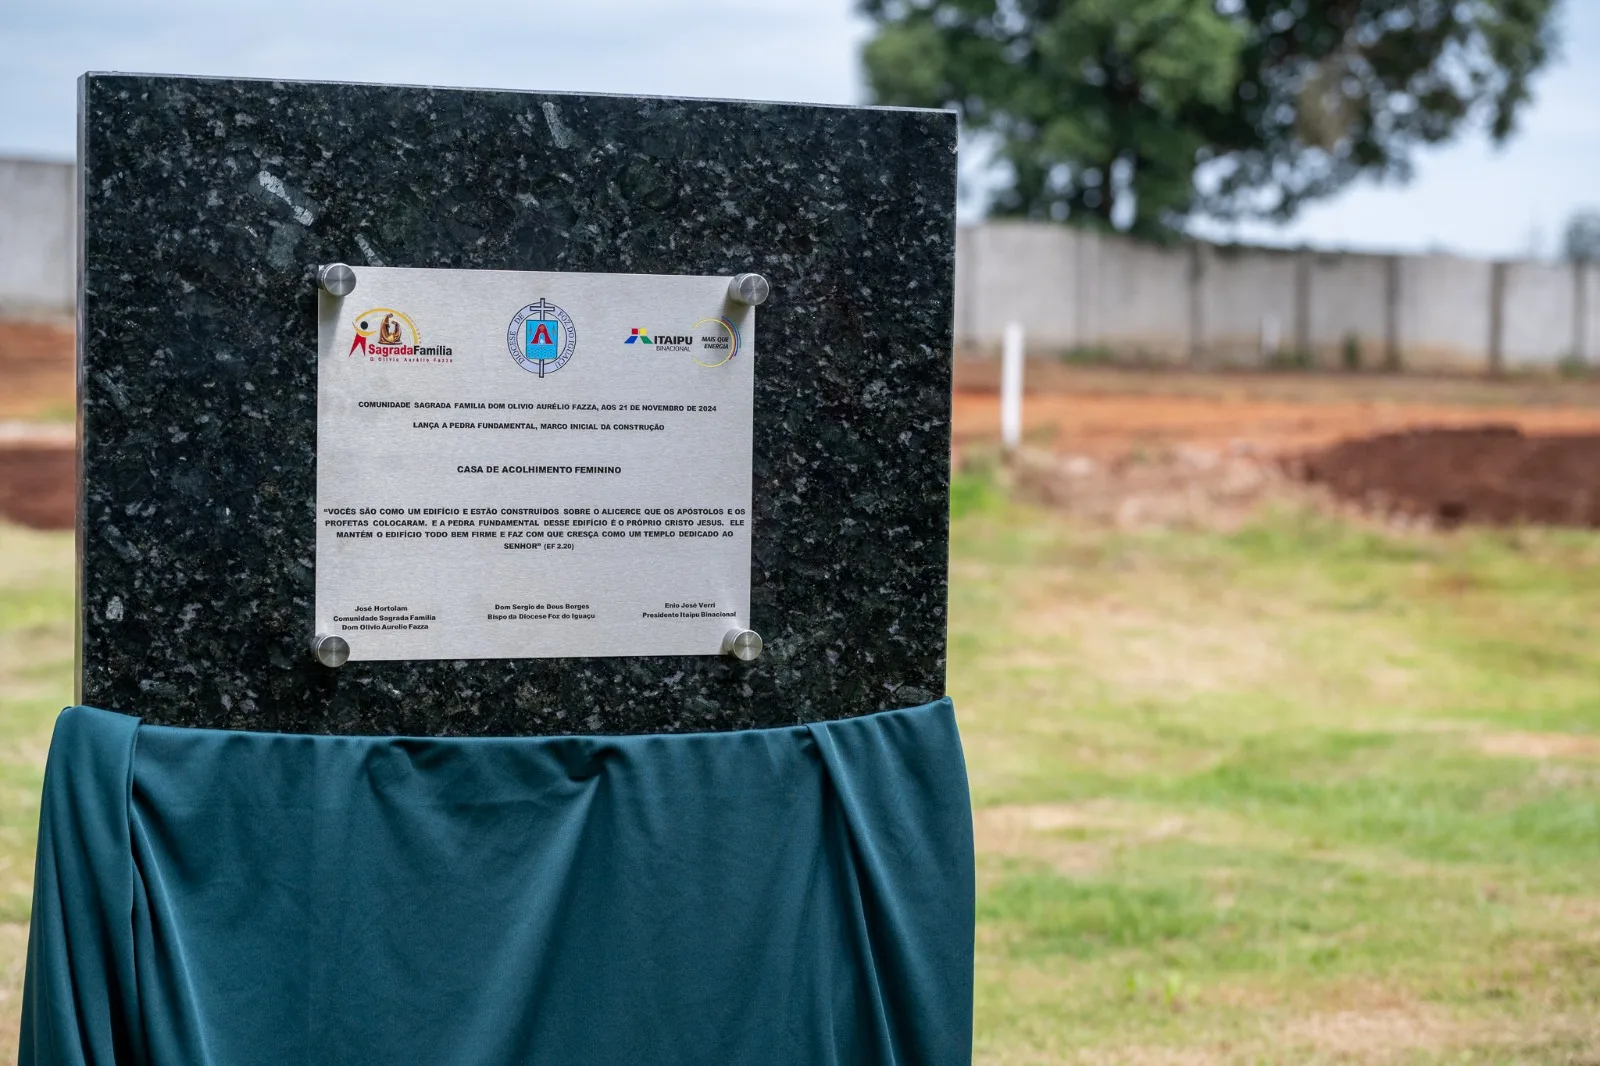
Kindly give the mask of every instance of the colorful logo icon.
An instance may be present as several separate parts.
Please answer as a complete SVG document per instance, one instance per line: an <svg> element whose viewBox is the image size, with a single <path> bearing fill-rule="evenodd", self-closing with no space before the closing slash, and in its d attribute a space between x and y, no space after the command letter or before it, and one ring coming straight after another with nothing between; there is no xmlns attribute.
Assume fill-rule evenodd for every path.
<svg viewBox="0 0 1600 1066"><path fill-rule="evenodd" d="M354 355L359 351L370 358L389 358L415 355L420 342L420 337L413 321L405 313L391 308L380 307L370 309L357 316L354 321L355 335L347 355Z"/></svg>
<svg viewBox="0 0 1600 1066"><path fill-rule="evenodd" d="M572 320L565 310L542 299L519 310L510 322L507 334L508 349L512 357L523 369L536 374L541 378L562 368L570 361L575 350L576 332Z"/></svg>
<svg viewBox="0 0 1600 1066"><path fill-rule="evenodd" d="M653 336L650 330L642 327L633 328L622 343L651 345L656 354L675 353L689 354L698 365L710 368L723 365L738 355L743 341L737 326L725 316L703 318L694 323L687 332L670 334L656 331Z"/></svg>
<svg viewBox="0 0 1600 1066"><path fill-rule="evenodd" d="M741 345L741 337L737 326L725 316L703 318L690 327L697 340L693 356L697 364L706 367L718 367L728 362L738 355Z"/></svg>

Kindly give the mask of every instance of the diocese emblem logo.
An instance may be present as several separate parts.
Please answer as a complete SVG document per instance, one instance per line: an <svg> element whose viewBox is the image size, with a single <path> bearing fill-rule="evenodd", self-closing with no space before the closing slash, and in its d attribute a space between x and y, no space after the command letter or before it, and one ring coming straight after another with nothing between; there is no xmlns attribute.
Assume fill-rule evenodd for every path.
<svg viewBox="0 0 1600 1066"><path fill-rule="evenodd" d="M519 310L509 324L507 335L508 349L513 359L524 369L541 377L559 370L569 362L575 350L576 332L570 316L561 308L542 299Z"/></svg>

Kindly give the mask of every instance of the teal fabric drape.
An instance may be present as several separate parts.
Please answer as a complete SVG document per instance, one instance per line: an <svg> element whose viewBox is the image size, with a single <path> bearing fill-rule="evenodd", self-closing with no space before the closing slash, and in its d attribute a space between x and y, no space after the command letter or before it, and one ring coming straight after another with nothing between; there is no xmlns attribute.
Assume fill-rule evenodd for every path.
<svg viewBox="0 0 1600 1066"><path fill-rule="evenodd" d="M781 729L680 735L481 739L300 736L155 727L107 711L71 707L58 720L45 780L22 1028L21 1066L97 1064L652 1064L957 1064L971 1061L974 860L967 780L951 703Z"/></svg>

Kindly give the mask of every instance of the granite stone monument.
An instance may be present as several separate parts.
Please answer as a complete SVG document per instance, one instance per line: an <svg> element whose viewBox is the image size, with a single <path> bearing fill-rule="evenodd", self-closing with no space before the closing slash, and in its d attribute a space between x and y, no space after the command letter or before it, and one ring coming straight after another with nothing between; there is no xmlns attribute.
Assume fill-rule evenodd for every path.
<svg viewBox="0 0 1600 1066"><path fill-rule="evenodd" d="M79 702L139 716L148 723L286 732L457 736L716 731L842 718L930 702L944 693L956 124L951 112L340 84L89 74L80 82L81 282L80 317ZM510 583L464 626L422 604L359 597L403 576L470 600L477 573ZM590 636L589 598L539 587L577 559L617 603L647 595L657 607ZM666 575L690 557L722 586L702 603L673 600ZM330 626L347 627L349 661L311 654ZM722 616L759 643L711 647ZM423 485L431 463L449 475L448 492ZM436 374L481 373L457 388Z"/></svg>

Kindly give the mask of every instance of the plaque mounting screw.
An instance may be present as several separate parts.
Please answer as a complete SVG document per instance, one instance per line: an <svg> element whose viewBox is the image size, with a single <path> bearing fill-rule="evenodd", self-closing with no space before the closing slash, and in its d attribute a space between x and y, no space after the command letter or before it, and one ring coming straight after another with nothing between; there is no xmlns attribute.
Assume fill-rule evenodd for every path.
<svg viewBox="0 0 1600 1066"><path fill-rule="evenodd" d="M734 629L727 632L723 640L722 649L723 653L745 662L753 661L759 657L763 649L763 641L760 635L753 630L743 629Z"/></svg>
<svg viewBox="0 0 1600 1066"><path fill-rule="evenodd" d="M343 297L352 292L356 285L356 277L352 268L343 263L334 263L320 267L318 273L318 282L324 290L336 297Z"/></svg>
<svg viewBox="0 0 1600 1066"><path fill-rule="evenodd" d="M764 303L770 294L770 285L763 275L756 273L740 273L731 280L729 288L729 297L734 301L754 306Z"/></svg>
<svg viewBox="0 0 1600 1066"><path fill-rule="evenodd" d="M345 639L336 635L318 634L313 637L311 648L313 655L321 665L331 668L341 667L349 659L350 647Z"/></svg>

